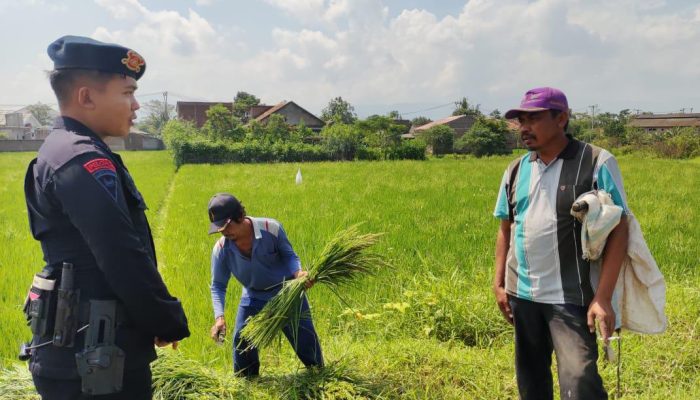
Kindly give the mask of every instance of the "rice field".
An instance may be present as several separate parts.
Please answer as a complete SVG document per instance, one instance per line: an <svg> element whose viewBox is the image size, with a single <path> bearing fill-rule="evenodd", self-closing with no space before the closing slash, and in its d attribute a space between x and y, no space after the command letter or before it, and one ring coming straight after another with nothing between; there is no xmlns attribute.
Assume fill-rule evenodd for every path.
<svg viewBox="0 0 700 400"><path fill-rule="evenodd" d="M162 365L195 365L211 373L212 398L375 398L494 399L517 398L513 364L512 330L501 318L490 292L497 221L491 215L502 171L512 157L432 159L421 161L240 165L184 165L176 173L166 152L126 152L123 156L150 208L148 217L154 227L160 269L172 293L182 300L190 322L191 337L182 342L177 354L167 349ZM209 293L209 258L216 236L207 236L206 204L213 193L226 191L242 200L249 214L279 219L303 262L310 263L336 231L358 223L362 232L384 232L377 248L394 267L362 280L359 286L340 293L352 309L319 284L308 295L328 367L325 372L306 372L285 341L262 352L261 378L248 382L231 377L231 345L216 346L207 335L214 318ZM619 158L631 209L639 220L650 247L668 281L669 332L659 336L624 335L622 363L622 399L700 399L700 232L694 220L699 216L694 201L700 197L700 160L676 161L627 157ZM0 235L4 244L0 257L0 361L5 369L13 366L18 343L28 336L19 307L33 273L41 267L40 247L29 235L22 189L25 168L33 154L0 154ZM226 320L232 325L241 289L232 279L227 297ZM615 392L615 367L601 362L600 367L609 393ZM303 184L295 185L297 167L302 166ZM0 378L0 396L7 379Z"/></svg>

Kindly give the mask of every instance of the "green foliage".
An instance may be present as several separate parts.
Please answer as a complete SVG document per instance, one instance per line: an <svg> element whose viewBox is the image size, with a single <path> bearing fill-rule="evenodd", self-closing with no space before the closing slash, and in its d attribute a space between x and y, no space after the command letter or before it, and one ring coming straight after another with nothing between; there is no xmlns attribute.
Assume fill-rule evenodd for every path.
<svg viewBox="0 0 700 400"><path fill-rule="evenodd" d="M653 148L656 154L662 157L680 159L687 158L700 157L700 130L696 128L677 128L666 132L663 139L654 143Z"/></svg>
<svg viewBox="0 0 700 400"><path fill-rule="evenodd" d="M384 116L373 115L364 120L358 120L354 124L359 131L362 132L364 144L370 147L377 147L386 153L389 149L398 145L401 139L401 135L406 128L402 125L395 122L392 118Z"/></svg>
<svg viewBox="0 0 700 400"><path fill-rule="evenodd" d="M474 155L480 157L487 155L510 154L510 151L507 146L507 135L511 134L507 127L505 121L485 118L479 118L476 122L455 144L455 149L460 152Z"/></svg>
<svg viewBox="0 0 700 400"><path fill-rule="evenodd" d="M427 147L424 142L417 140L406 140L395 146L389 148L384 151L384 158L388 160L425 160Z"/></svg>
<svg viewBox="0 0 700 400"><path fill-rule="evenodd" d="M313 130L307 127L303 119L302 119L296 127L290 129L290 140L293 142L301 142L305 139L311 137L315 135Z"/></svg>
<svg viewBox="0 0 700 400"><path fill-rule="evenodd" d="M453 148L455 131L450 127L446 125L437 125L420 133L420 138L425 141L427 145L431 147L433 155L440 156L438 155L448 154L453 152Z"/></svg>
<svg viewBox="0 0 700 400"><path fill-rule="evenodd" d="M502 119L503 117L501 113L498 109L494 109L490 114L489 112L489 117L490 117L494 119Z"/></svg>
<svg viewBox="0 0 700 400"><path fill-rule="evenodd" d="M393 119L401 119L401 115L400 115L399 111L395 110L393 110L388 113L387 112L387 117Z"/></svg>
<svg viewBox="0 0 700 400"><path fill-rule="evenodd" d="M146 109L148 113L144 120L137 124L138 128L151 134L160 136L164 127L170 119L170 115L174 114L175 106L170 104L166 106L164 102L156 99L147 102L142 107Z"/></svg>
<svg viewBox="0 0 700 400"><path fill-rule="evenodd" d="M242 336L249 341L251 348L266 348L276 339L281 338L283 327L290 325L295 339L297 334L300 321L304 318L309 319L310 315L303 315L301 310L306 284L311 281L326 287L343 301L338 290L357 283L361 276L375 273L379 269L383 269L389 266L382 256L369 250L377 243L382 234L359 234L358 225L354 225L335 234L326 245L318 256L311 263L308 269L308 275L284 282L282 289L268 302L260 312L251 318L241 332Z"/></svg>
<svg viewBox="0 0 700 400"><path fill-rule="evenodd" d="M57 113L48 105L40 102L35 104L27 106L27 108L29 111L41 124L43 126L51 125L54 117Z"/></svg>
<svg viewBox="0 0 700 400"><path fill-rule="evenodd" d="M480 105L478 104L475 106L469 102L467 98L465 96L459 100L455 102L455 108L452 114L453 116L464 115L471 116L475 118L480 117L483 115L480 109Z"/></svg>
<svg viewBox="0 0 700 400"><path fill-rule="evenodd" d="M7 139L8 137L7 133L5 131L1 131L0 129L0 139Z"/></svg>
<svg viewBox="0 0 700 400"><path fill-rule="evenodd" d="M169 120L164 126L162 130L162 138L167 148L177 152L179 148L183 144L195 138L199 134L192 122L179 120Z"/></svg>
<svg viewBox="0 0 700 400"><path fill-rule="evenodd" d="M324 147L333 159L346 160L353 160L355 157L359 148L362 147L362 137L360 132L355 125L351 125L340 123L327 125L321 130L321 135L324 139Z"/></svg>
<svg viewBox="0 0 700 400"><path fill-rule="evenodd" d="M424 116L420 116L413 118L411 121L412 126L416 127L424 125L432 121L431 119Z"/></svg>
<svg viewBox="0 0 700 400"><path fill-rule="evenodd" d="M336 97L329 101L328 105L322 110L321 119L326 122L331 122L347 124L352 124L357 118L352 105L340 97Z"/></svg>
<svg viewBox="0 0 700 400"><path fill-rule="evenodd" d="M239 91L234 98L232 109L232 112L235 117L242 121L245 121L245 115L250 108L260 103L260 99L255 96L244 91Z"/></svg>
<svg viewBox="0 0 700 400"><path fill-rule="evenodd" d="M246 134L245 130L240 121L228 108L221 104L217 104L206 110L207 120L202 128L202 133L206 136L213 140L226 140L236 142L240 142L245 138Z"/></svg>
<svg viewBox="0 0 700 400"><path fill-rule="evenodd" d="M248 163L283 162L327 161L332 159L328 153L320 146L302 143L281 143L267 144L259 142L242 142L238 143L212 142L200 139L187 141L178 148L173 150L173 154L176 165L204 163Z"/></svg>
<svg viewBox="0 0 700 400"><path fill-rule="evenodd" d="M444 158L421 162L308 163L303 166L304 184L295 185L296 164L185 165L175 175L167 152L125 152L121 153L149 207L148 216L154 227L159 269L171 293L183 302L193 335L180 343L178 351L160 352L185 370L159 375L155 396L165 387L177 388L178 380L211 387L219 384L242 399L302 399L306 397L332 399L517 399L517 385L514 377L512 328L500 318L491 291L494 237L499 223L489 213L495 201L497 185L512 156L480 158ZM323 249L323 239L343 227L362 221L367 232L387 232L377 247L397 268L380 272L343 293L361 319L343 313L348 306L336 301L332 293L321 285L307 293L328 368L306 371L289 345L261 352L262 377L251 380L232 377L230 342L220 348L205 334L212 324L209 260L216 237L206 235L205 205L214 192L231 192L244 201L250 214L273 217L283 222L292 244L305 265ZM679 177L688 182L700 181L700 160L671 160L630 155L618 157L631 209L641 225L650 250L663 271L667 285L668 331L662 335L639 335L623 332L622 399L700 399L700 290L698 209L692 200L700 197L699 185L679 184ZM34 153L0 153L0 237L6 245L0 255L0 355L0 361L11 373L0 372L0 399L36 399L26 365L15 368L17 344L29 334L20 307L32 275L43 266L40 247L28 232L23 191L24 169ZM240 285L232 279L226 296L226 319L233 322L240 297ZM599 362L598 366L609 394L615 390L615 365ZM223 394L190 396L190 398L228 398ZM207 393L188 385L188 393ZM215 380L196 378L203 371ZM342 360L343 368L336 368L336 360Z"/></svg>
<svg viewBox="0 0 700 400"><path fill-rule="evenodd" d="M279 114L272 114L267 118L267 122L265 124L265 134L262 141L269 144L276 143L282 143L290 141L291 137L289 124L288 125L284 116Z"/></svg>

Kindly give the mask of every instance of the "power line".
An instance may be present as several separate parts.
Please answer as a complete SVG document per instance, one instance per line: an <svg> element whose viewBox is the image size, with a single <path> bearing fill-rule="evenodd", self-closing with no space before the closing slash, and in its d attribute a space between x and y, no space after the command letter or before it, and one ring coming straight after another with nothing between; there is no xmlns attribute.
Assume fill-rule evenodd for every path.
<svg viewBox="0 0 700 400"><path fill-rule="evenodd" d="M424 112L446 107L447 106L454 105L454 102L449 102L451 103L448 103L432 107L420 110L409 112L400 112L401 116Z"/></svg>

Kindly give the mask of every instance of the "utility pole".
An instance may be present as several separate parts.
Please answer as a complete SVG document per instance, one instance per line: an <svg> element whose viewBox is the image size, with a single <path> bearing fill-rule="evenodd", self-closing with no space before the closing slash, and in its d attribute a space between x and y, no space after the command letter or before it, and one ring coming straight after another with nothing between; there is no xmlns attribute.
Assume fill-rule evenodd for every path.
<svg viewBox="0 0 700 400"><path fill-rule="evenodd" d="M164 102L164 115L166 123L169 119L168 104L168 92L166 91L163 92Z"/></svg>
<svg viewBox="0 0 700 400"><path fill-rule="evenodd" d="M599 106L596 104L588 107L591 109L591 113L590 130L588 141L590 142L592 138L591 136L593 133L594 122L596 110L596 108Z"/></svg>

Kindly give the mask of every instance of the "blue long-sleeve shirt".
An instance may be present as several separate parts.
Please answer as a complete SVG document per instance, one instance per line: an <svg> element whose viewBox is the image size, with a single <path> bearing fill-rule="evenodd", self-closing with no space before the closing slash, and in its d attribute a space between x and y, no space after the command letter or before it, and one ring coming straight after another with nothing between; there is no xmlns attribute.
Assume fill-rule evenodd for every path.
<svg viewBox="0 0 700 400"><path fill-rule="evenodd" d="M279 290L283 281L293 278L294 274L301 269L300 259L294 251L280 223L274 219L264 218L246 217L253 223L254 237L250 259L242 255L234 242L223 237L216 242L212 251L211 264L211 293L215 319L224 314L225 298L229 280L232 274L243 286L241 304L245 304L249 299L268 300L274 296Z"/></svg>

